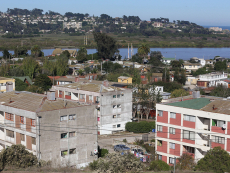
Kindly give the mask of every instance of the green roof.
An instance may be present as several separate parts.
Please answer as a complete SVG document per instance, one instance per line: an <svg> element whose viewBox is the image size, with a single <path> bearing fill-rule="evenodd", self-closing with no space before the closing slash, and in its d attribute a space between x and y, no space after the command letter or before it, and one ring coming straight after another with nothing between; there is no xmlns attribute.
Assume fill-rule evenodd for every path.
<svg viewBox="0 0 230 173"><path fill-rule="evenodd" d="M170 103L166 105L169 105L179 107L187 108L192 109L196 109L198 110L202 108L208 104L211 103L210 99L206 98L196 98L198 99L185 100L185 101Z"/></svg>
<svg viewBox="0 0 230 173"><path fill-rule="evenodd" d="M175 58L163 58L163 60L175 60Z"/></svg>
<svg viewBox="0 0 230 173"><path fill-rule="evenodd" d="M26 76L16 77L15 76L13 77L19 79L24 82L25 80L26 79L31 86L33 83L29 76Z"/></svg>

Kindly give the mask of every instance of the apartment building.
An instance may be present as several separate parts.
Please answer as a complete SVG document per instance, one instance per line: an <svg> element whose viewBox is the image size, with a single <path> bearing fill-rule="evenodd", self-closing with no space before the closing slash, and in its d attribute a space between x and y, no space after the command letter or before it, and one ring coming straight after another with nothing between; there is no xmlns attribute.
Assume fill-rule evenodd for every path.
<svg viewBox="0 0 230 173"><path fill-rule="evenodd" d="M156 143L155 145L158 158L164 161L169 164L173 164L175 160L174 161L174 157L179 158L184 152L188 153L193 156L196 162L205 156L208 150L217 146L219 146L225 150L230 153L230 116L229 110L230 104L230 100L214 97L200 97L198 91L193 93L193 97L189 96L188 97L172 99L167 103L160 104L156 104L156 110L157 114L156 119Z"/></svg>
<svg viewBox="0 0 230 173"><path fill-rule="evenodd" d="M198 76L197 85L197 86L202 87L209 87L216 86L216 82L221 81L219 80L227 79L227 73L214 72L212 73L200 75Z"/></svg>
<svg viewBox="0 0 230 173"><path fill-rule="evenodd" d="M0 77L0 93L6 92L7 91L11 91L15 90L15 79L11 78Z"/></svg>
<svg viewBox="0 0 230 173"><path fill-rule="evenodd" d="M54 86L52 88L56 93L56 97L71 100L92 104L98 104L98 134L112 134L113 132L125 130L125 124L131 121L132 115L132 90L127 88L122 88L109 85L108 81L84 81L84 82L76 80L76 82L71 84Z"/></svg>
<svg viewBox="0 0 230 173"><path fill-rule="evenodd" d="M97 149L97 113L94 105L81 104L77 102L55 98L55 93L48 92L48 95L44 95L27 92L15 92L13 91L0 94L0 149L7 148L14 144L21 144L25 146L27 150L31 152L40 159L47 161L51 161L53 167L66 166L66 165L70 166L79 167L85 166L97 158L94 153Z"/></svg>

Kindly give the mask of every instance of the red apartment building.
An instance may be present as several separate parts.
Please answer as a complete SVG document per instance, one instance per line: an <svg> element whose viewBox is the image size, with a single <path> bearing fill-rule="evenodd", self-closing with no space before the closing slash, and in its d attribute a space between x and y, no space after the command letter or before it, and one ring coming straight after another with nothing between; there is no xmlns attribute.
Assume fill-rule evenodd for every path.
<svg viewBox="0 0 230 173"><path fill-rule="evenodd" d="M196 161L204 157L208 150L217 146L219 146L224 149L228 152L230 152L230 114L229 110L230 104L230 100L225 99L221 98L211 97L200 97L198 92L197 96L188 98L180 99L182 98L170 99L168 103L156 104L157 117L156 115L156 151L158 155L158 158L164 161L169 164L174 164L174 157L179 157L186 152L192 155Z"/></svg>

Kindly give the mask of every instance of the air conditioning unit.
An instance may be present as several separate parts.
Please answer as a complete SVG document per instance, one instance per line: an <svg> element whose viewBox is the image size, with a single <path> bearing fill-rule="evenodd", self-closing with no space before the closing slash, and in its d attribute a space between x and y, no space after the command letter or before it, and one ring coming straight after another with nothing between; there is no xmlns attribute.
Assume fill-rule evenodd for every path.
<svg viewBox="0 0 230 173"><path fill-rule="evenodd" d="M226 124L223 124L222 128L225 129L226 129Z"/></svg>

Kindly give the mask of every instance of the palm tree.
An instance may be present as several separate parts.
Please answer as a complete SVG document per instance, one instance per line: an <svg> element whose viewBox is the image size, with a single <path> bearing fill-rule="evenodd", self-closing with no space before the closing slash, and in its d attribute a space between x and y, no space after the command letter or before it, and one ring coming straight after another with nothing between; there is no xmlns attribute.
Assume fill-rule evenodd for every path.
<svg viewBox="0 0 230 173"><path fill-rule="evenodd" d="M139 46L138 49L138 53L141 57L146 58L144 57L148 55L149 52L150 54L150 49L148 45L144 44L143 44Z"/></svg>

